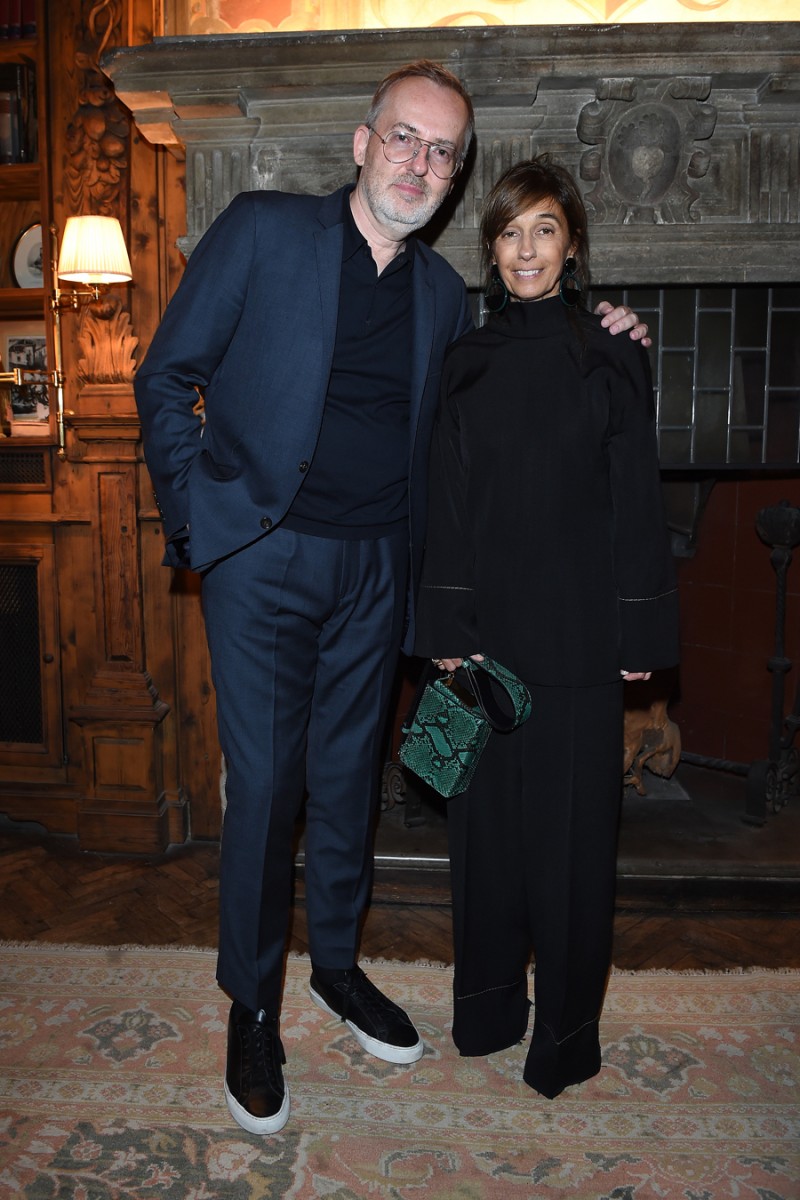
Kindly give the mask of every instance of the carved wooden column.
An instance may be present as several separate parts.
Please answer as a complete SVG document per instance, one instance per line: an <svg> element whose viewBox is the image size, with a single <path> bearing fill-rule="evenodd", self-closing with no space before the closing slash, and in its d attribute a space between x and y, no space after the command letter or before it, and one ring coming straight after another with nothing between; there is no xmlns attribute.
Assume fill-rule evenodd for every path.
<svg viewBox="0 0 800 1200"><path fill-rule="evenodd" d="M142 573L141 515L153 506L142 477L139 427L132 390L138 340L130 314L132 288L117 288L63 321L68 436L66 460L58 465L57 495L88 516L90 536L65 548L59 565L60 589L65 602L64 629L77 643L65 697L71 760L80 773L76 828L83 848L151 853L185 837L187 821L165 725L172 707L162 699L147 667L151 629L145 595L151 590ZM98 58L107 48L130 41L130 29L152 30L152 4L143 0L69 0L53 14L52 40L66 68L55 99L55 163L63 163L63 171L54 170L54 213L60 229L70 215L97 214L118 217L130 246L131 158L139 143L130 120L98 66ZM81 573L83 608L71 608L70 576ZM159 612L160 637L171 637Z"/></svg>

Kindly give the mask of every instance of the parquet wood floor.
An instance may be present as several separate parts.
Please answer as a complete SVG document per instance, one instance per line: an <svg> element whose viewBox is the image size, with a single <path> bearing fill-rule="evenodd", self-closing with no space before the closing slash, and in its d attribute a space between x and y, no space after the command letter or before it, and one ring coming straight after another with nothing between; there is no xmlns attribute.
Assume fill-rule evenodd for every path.
<svg viewBox="0 0 800 1200"><path fill-rule="evenodd" d="M72 839L42 836L1 825L0 830L0 939L9 940L108 945L125 944L215 946L218 846L207 842L175 847L156 859L96 855L79 851ZM696 884L686 896L673 884L642 889L621 888L615 923L614 965L624 969L733 969L751 967L800 968L800 902L792 885L736 892L736 885L706 890ZM445 879L439 873L423 882L379 875L364 930L361 957L451 962L450 912ZM301 885L294 906L290 946L299 953L308 950Z"/></svg>

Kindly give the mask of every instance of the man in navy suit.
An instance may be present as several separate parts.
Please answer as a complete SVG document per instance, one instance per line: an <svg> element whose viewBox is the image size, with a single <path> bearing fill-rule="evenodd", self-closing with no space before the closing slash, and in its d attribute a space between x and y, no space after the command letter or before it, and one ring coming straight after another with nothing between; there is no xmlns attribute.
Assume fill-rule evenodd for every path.
<svg viewBox="0 0 800 1200"><path fill-rule="evenodd" d="M227 803L221 847L218 981L231 996L225 1093L230 1113L245 1130L265 1134L280 1130L290 1114L279 1022L284 949L289 915L293 828L306 792L306 888L312 1000L345 1022L363 1049L393 1064L419 1060L424 1045L407 1014L379 991L356 964L359 925L367 902L372 859L371 841L390 690L399 647L413 647L413 602L425 522L428 450L445 348L472 326L464 283L442 258L410 235L425 225L450 192L473 135L473 107L463 85L440 65L422 61L385 78L353 140L358 181L324 198L252 191L237 196L199 242L135 380L145 451L167 535L167 562L201 571L203 607L217 698L220 743L227 765ZM606 325L644 335L633 314L607 305ZM194 414L198 391L204 396L204 423Z"/></svg>

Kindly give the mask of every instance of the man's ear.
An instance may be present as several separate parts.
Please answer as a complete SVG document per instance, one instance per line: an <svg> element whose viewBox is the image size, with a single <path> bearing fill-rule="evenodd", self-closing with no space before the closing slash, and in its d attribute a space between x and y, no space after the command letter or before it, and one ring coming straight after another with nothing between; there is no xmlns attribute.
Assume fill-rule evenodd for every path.
<svg viewBox="0 0 800 1200"><path fill-rule="evenodd" d="M353 154L356 165L361 167L364 163L366 151L370 136L370 132L367 126L363 124L358 126L354 133L353 144Z"/></svg>

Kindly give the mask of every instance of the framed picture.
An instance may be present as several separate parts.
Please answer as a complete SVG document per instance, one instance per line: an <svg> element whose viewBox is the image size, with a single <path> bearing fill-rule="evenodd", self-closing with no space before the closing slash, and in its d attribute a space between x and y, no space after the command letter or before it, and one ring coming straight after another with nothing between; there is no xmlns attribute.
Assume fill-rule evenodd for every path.
<svg viewBox="0 0 800 1200"><path fill-rule="evenodd" d="M47 343L44 321L0 322L0 353L3 371L19 367L30 373L22 385L8 385L7 414L9 418L12 434L17 433L27 436L45 434L49 431L49 391L47 371Z"/></svg>
<svg viewBox="0 0 800 1200"><path fill-rule="evenodd" d="M42 230L41 223L37 223L30 226L20 234L13 249L11 267L14 281L20 288L42 288L44 283Z"/></svg>

